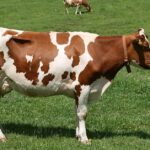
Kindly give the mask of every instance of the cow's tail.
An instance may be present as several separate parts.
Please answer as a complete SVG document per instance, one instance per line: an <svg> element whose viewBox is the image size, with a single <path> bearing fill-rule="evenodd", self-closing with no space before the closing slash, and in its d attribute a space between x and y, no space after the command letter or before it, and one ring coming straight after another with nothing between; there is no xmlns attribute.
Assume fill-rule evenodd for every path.
<svg viewBox="0 0 150 150"><path fill-rule="evenodd" d="M87 11L90 12L91 12L91 6L89 4L87 7Z"/></svg>
<svg viewBox="0 0 150 150"><path fill-rule="evenodd" d="M82 5L86 8L88 12L91 12L91 6L87 3L83 3Z"/></svg>

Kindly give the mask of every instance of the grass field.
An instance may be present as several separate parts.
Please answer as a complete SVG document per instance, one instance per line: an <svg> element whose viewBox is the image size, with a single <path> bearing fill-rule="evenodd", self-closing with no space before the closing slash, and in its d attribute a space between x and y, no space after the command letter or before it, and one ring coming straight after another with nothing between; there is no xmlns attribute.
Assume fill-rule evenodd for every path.
<svg viewBox="0 0 150 150"><path fill-rule="evenodd" d="M99 101L90 105L87 121L88 136L92 139L92 144L87 146L79 143L75 138L75 123L74 100L64 96L60 96L41 98L30 98L19 94L14 91L0 99L0 123L3 127L8 139L7 143L0 143L0 150L85 150L146 150L150 149L150 72L138 68L132 67L132 74L128 74L124 68L120 71L115 79L113 84ZM11 0L0 0L0 26L11 28L26 30L43 31L49 31L53 30L58 31L83 31L97 33L101 35L106 35L127 34L135 31L143 26L150 36L150 8L149 10L150 0L138 0L134 1L128 0L89 0L93 9L92 14L74 15L75 9L70 8L70 15L65 15L62 0Z"/></svg>

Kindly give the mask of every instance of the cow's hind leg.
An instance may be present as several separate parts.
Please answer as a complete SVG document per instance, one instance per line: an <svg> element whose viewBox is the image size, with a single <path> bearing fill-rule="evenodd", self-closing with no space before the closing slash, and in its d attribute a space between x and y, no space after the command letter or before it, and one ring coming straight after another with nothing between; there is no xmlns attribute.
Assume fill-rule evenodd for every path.
<svg viewBox="0 0 150 150"><path fill-rule="evenodd" d="M66 15L67 14L69 14L68 7L69 7L67 3L64 1L64 6Z"/></svg>
<svg viewBox="0 0 150 150"><path fill-rule="evenodd" d="M69 14L68 6L65 6L65 13L68 14Z"/></svg>
<svg viewBox="0 0 150 150"><path fill-rule="evenodd" d="M81 4L86 8L87 12L91 12L91 6L88 4L83 4L85 3Z"/></svg>
<svg viewBox="0 0 150 150"><path fill-rule="evenodd" d="M0 130L0 142L5 142L6 140L6 138L1 129Z"/></svg>
<svg viewBox="0 0 150 150"><path fill-rule="evenodd" d="M85 122L87 114L87 105L89 92L89 88L88 86L83 88L82 88L80 92L78 92L80 91L76 92L76 99L77 115L77 121L76 136L78 139L80 141L85 144L90 144L90 140L88 139L86 131L86 127Z"/></svg>

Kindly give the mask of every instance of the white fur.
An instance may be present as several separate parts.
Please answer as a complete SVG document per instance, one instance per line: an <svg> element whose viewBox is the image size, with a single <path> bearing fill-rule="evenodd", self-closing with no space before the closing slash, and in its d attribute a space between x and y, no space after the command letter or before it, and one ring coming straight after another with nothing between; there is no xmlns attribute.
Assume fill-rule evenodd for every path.
<svg viewBox="0 0 150 150"><path fill-rule="evenodd" d="M27 55L26 56L27 62L32 62L33 58L33 56Z"/></svg>
<svg viewBox="0 0 150 150"><path fill-rule="evenodd" d="M80 96L78 100L79 100L78 109L77 107L78 124L76 128L76 135L80 141L84 143L88 143L89 141L87 137L86 132L85 119L87 112L87 104L89 100L98 99L99 96L102 95L109 86L111 83L110 81L103 77L100 77L102 78L96 80L92 85L82 86L81 91L82 91Z"/></svg>
<svg viewBox="0 0 150 150"><path fill-rule="evenodd" d="M79 103L77 109L77 113L78 121L77 119L78 123L77 121L78 124L76 130L76 136L79 138L77 139L83 143L88 143L88 141L89 141L87 137L86 130L85 120L87 113L87 107L88 99L90 88L90 86L83 86L82 85L81 90L82 91L80 97L78 99L79 102L77 103Z"/></svg>
<svg viewBox="0 0 150 150"><path fill-rule="evenodd" d="M144 35L144 29L142 27L140 31L139 30L139 35Z"/></svg>
<svg viewBox="0 0 150 150"><path fill-rule="evenodd" d="M72 5L74 2L74 0L65 0L65 3L69 4L67 5ZM83 1L81 0L77 0L79 1L75 0L76 1L78 2L76 3L81 3Z"/></svg>
<svg viewBox="0 0 150 150"><path fill-rule="evenodd" d="M0 141L6 139L6 138L1 129L0 130Z"/></svg>
<svg viewBox="0 0 150 150"><path fill-rule="evenodd" d="M140 31L139 30L139 35L143 35L144 36L146 41L149 43L149 41L145 34L144 29L142 27ZM150 44L149 47L150 49Z"/></svg>

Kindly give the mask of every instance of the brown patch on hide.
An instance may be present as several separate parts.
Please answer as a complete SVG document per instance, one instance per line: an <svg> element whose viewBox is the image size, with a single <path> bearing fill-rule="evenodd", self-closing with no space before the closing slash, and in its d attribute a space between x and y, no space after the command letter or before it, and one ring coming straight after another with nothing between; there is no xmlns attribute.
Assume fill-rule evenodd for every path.
<svg viewBox="0 0 150 150"><path fill-rule="evenodd" d="M79 56L83 54L85 51L85 47L83 39L79 36L77 35L76 35L72 37L70 45L65 48L65 52L67 56L69 59L73 58L72 68L73 67L74 67L78 65L80 60L79 61Z"/></svg>
<svg viewBox="0 0 150 150"><path fill-rule="evenodd" d="M65 71L62 76L62 79L66 79L68 75L68 73L69 72Z"/></svg>
<svg viewBox="0 0 150 150"><path fill-rule="evenodd" d="M9 49L8 54L14 61L14 65L16 66L16 72L19 73L25 73L25 77L29 80L33 82L33 85L36 85L38 81L38 77L39 73L38 70L40 66L40 61L43 65L41 66L41 70L45 73L47 73L49 70L49 63L55 60L53 59L57 56L58 52L57 48L51 41L49 33L35 32L25 32L17 36L14 36L6 43ZM27 62L26 56L28 55L33 57L32 62Z"/></svg>
<svg viewBox="0 0 150 150"><path fill-rule="evenodd" d="M96 38L94 42L89 43L88 47L88 51L91 56L93 60L94 61L89 61L87 65L84 70L80 73L79 77L79 81L81 85L89 85L102 76L107 78L108 80L112 80L118 71L123 65L123 61L124 55L122 40L121 36L102 37L100 37L100 36Z"/></svg>
<svg viewBox="0 0 150 150"><path fill-rule="evenodd" d="M61 45L63 44L67 44L69 39L69 35L71 34L67 33L63 32L65 33L57 33L57 43Z"/></svg>
<svg viewBox="0 0 150 150"><path fill-rule="evenodd" d="M45 76L42 81L45 86L46 86L50 83L49 82L53 80L55 76L51 74L49 74Z"/></svg>
<svg viewBox="0 0 150 150"><path fill-rule="evenodd" d="M75 100L77 107L79 103L79 99L81 92L81 85L76 85L75 88Z"/></svg>
<svg viewBox="0 0 150 150"><path fill-rule="evenodd" d="M75 72L71 72L70 74L70 78L74 81L76 80L76 73Z"/></svg>

